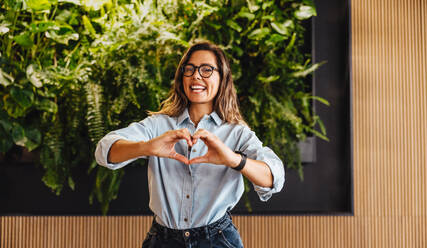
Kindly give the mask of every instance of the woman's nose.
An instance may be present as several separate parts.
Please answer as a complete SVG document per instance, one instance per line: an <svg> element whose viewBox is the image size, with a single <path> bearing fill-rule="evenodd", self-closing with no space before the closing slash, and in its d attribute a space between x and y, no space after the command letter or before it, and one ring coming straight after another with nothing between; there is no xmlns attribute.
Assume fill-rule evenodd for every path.
<svg viewBox="0 0 427 248"><path fill-rule="evenodd" d="M202 78L200 74L198 69L195 69L195 72L193 74L193 78L196 79L201 79Z"/></svg>

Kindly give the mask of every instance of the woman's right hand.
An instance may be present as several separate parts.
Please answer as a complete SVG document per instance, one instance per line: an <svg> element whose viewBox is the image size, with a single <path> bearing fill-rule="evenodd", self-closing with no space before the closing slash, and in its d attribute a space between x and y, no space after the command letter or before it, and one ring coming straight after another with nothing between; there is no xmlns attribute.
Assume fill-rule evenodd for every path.
<svg viewBox="0 0 427 248"><path fill-rule="evenodd" d="M191 146L193 145L191 135L188 129L184 128L185 129L174 130L170 130L159 136L148 141L147 140L147 144L150 148L150 155L160 157L171 158L177 160L186 164L190 164L189 163L188 159L184 156L176 152L174 147L177 142L182 139L186 140L188 145Z"/></svg>

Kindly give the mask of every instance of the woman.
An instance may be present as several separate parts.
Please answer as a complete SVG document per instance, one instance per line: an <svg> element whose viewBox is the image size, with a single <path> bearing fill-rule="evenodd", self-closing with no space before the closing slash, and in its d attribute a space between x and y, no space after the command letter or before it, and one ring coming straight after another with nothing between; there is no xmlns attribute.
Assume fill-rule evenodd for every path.
<svg viewBox="0 0 427 248"><path fill-rule="evenodd" d="M155 216L153 224L144 241L143 247L243 247L239 233L233 224L229 212L238 202L244 190L243 175L252 182L257 193L262 201L267 201L272 194L280 191L284 183L284 169L281 161L269 147L263 147L261 142L245 123L240 113L229 64L223 51L213 44L205 42L192 45L184 55L176 71L174 84L168 99L164 101L160 112L150 112L150 116L138 123L133 123L125 128L111 132L99 141L95 154L98 163L111 169L118 169L139 158L148 158L148 179L150 199L149 205Z"/></svg>

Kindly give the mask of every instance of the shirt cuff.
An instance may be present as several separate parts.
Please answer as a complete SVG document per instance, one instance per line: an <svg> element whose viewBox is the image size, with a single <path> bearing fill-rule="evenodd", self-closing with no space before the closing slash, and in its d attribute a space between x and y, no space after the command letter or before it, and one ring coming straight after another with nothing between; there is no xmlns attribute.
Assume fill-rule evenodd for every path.
<svg viewBox="0 0 427 248"><path fill-rule="evenodd" d="M266 201L270 199L273 193L275 193L280 192L283 187L285 179L283 163L279 160L271 159L260 159L258 158L257 160L261 161L267 164L268 168L269 167L273 177L273 186L272 188L268 187L262 187L255 184L253 184L254 188L254 189L257 193L261 201Z"/></svg>

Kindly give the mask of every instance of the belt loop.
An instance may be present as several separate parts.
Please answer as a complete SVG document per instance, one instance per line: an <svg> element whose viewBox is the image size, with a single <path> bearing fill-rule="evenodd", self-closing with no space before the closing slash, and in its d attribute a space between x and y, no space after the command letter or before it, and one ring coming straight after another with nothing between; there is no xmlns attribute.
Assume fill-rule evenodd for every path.
<svg viewBox="0 0 427 248"><path fill-rule="evenodd" d="M168 229L163 227L162 226L162 231L164 240L168 240L169 236L168 233Z"/></svg>
<svg viewBox="0 0 427 248"><path fill-rule="evenodd" d="M228 216L229 214L230 219L232 219L232 216L230 211L228 209L227 211Z"/></svg>
<svg viewBox="0 0 427 248"><path fill-rule="evenodd" d="M210 238L210 228L207 226L206 225L204 229L206 230L204 230L206 237L207 240L211 239Z"/></svg>

